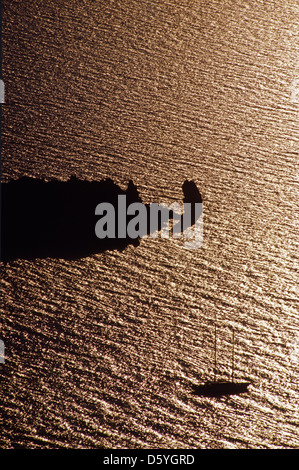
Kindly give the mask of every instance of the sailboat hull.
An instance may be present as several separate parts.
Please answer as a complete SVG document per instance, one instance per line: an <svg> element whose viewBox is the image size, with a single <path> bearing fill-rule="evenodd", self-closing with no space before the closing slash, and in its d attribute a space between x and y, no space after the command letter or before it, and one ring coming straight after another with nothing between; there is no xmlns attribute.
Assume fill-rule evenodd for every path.
<svg viewBox="0 0 299 470"><path fill-rule="evenodd" d="M221 381L217 382L206 382L205 384L197 385L193 386L194 394L199 396L216 397L224 396L229 395L236 395L247 392L248 388L251 383L249 382L240 382Z"/></svg>

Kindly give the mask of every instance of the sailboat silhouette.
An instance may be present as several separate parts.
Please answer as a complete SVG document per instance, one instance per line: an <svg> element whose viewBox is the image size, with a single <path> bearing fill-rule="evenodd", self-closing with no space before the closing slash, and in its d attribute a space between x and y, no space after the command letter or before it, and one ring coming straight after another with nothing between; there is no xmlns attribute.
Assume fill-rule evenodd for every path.
<svg viewBox="0 0 299 470"><path fill-rule="evenodd" d="M251 382L247 381L238 382L234 381L234 329L233 332L233 342L232 363L232 367L231 380L225 380L217 381L217 347L216 324L216 319L215 322L215 333L214 356L214 381L207 381L203 384L195 385L193 387L194 394L201 396L214 397L218 397L228 395L237 395L246 392Z"/></svg>

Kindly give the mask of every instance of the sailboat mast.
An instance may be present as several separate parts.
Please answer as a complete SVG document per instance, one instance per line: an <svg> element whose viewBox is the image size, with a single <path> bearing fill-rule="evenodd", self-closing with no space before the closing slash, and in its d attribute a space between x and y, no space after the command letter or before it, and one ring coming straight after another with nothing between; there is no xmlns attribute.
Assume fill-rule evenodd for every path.
<svg viewBox="0 0 299 470"><path fill-rule="evenodd" d="M216 313L215 315L215 321L214 330L215 330L214 334L215 338L214 353L214 382L216 382L216 378L217 362L217 344L216 327Z"/></svg>
<svg viewBox="0 0 299 470"><path fill-rule="evenodd" d="M233 331L233 342L232 357L232 381L233 383L234 377L234 328Z"/></svg>

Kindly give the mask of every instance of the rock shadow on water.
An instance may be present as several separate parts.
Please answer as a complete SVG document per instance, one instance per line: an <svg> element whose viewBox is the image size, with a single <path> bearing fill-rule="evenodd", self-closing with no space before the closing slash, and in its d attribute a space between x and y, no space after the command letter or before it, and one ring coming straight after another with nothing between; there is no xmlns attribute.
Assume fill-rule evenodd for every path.
<svg viewBox="0 0 299 470"><path fill-rule="evenodd" d="M126 195L126 212L129 205L135 202L142 203L136 186L130 181L126 190L123 190L110 179L106 179L99 182L80 180L73 176L66 182L54 180L47 181L29 177L24 177L1 185L1 210L2 214L1 235L1 259L4 263L18 259L57 258L72 260L86 257L109 250L123 250L129 245L138 246L140 242L140 237L119 237L118 216L118 196ZM96 222L100 218L95 213L96 206L103 202L112 204L115 210L116 234L115 238L107 238L100 239L96 236L95 229ZM183 185L184 202L201 202L201 196L194 182L185 181ZM145 205L147 212L147 218L149 222L149 205ZM192 224L195 221L192 203ZM161 222L163 219L161 215L158 230L162 228ZM135 216L127 216L127 222Z"/></svg>

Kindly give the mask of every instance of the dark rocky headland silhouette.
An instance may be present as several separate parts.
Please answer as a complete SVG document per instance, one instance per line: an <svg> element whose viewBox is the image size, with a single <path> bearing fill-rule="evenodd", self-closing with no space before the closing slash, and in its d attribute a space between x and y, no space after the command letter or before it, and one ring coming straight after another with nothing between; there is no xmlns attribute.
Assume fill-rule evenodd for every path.
<svg viewBox="0 0 299 470"><path fill-rule="evenodd" d="M17 259L53 258L76 259L109 250L122 250L130 244L138 246L140 238L112 238L98 239L95 233L95 225L100 216L95 215L95 207L102 202L109 202L115 207L117 220L118 195L126 195L127 208L132 202L142 202L136 186L130 180L127 190L123 190L110 179L94 182L80 180L73 176L66 182L55 180L47 181L40 179L24 177L1 185L1 261L6 262ZM194 181L185 181L183 185L184 202L194 203L203 201ZM192 211L192 225L196 221ZM127 216L128 220L135 216Z"/></svg>

